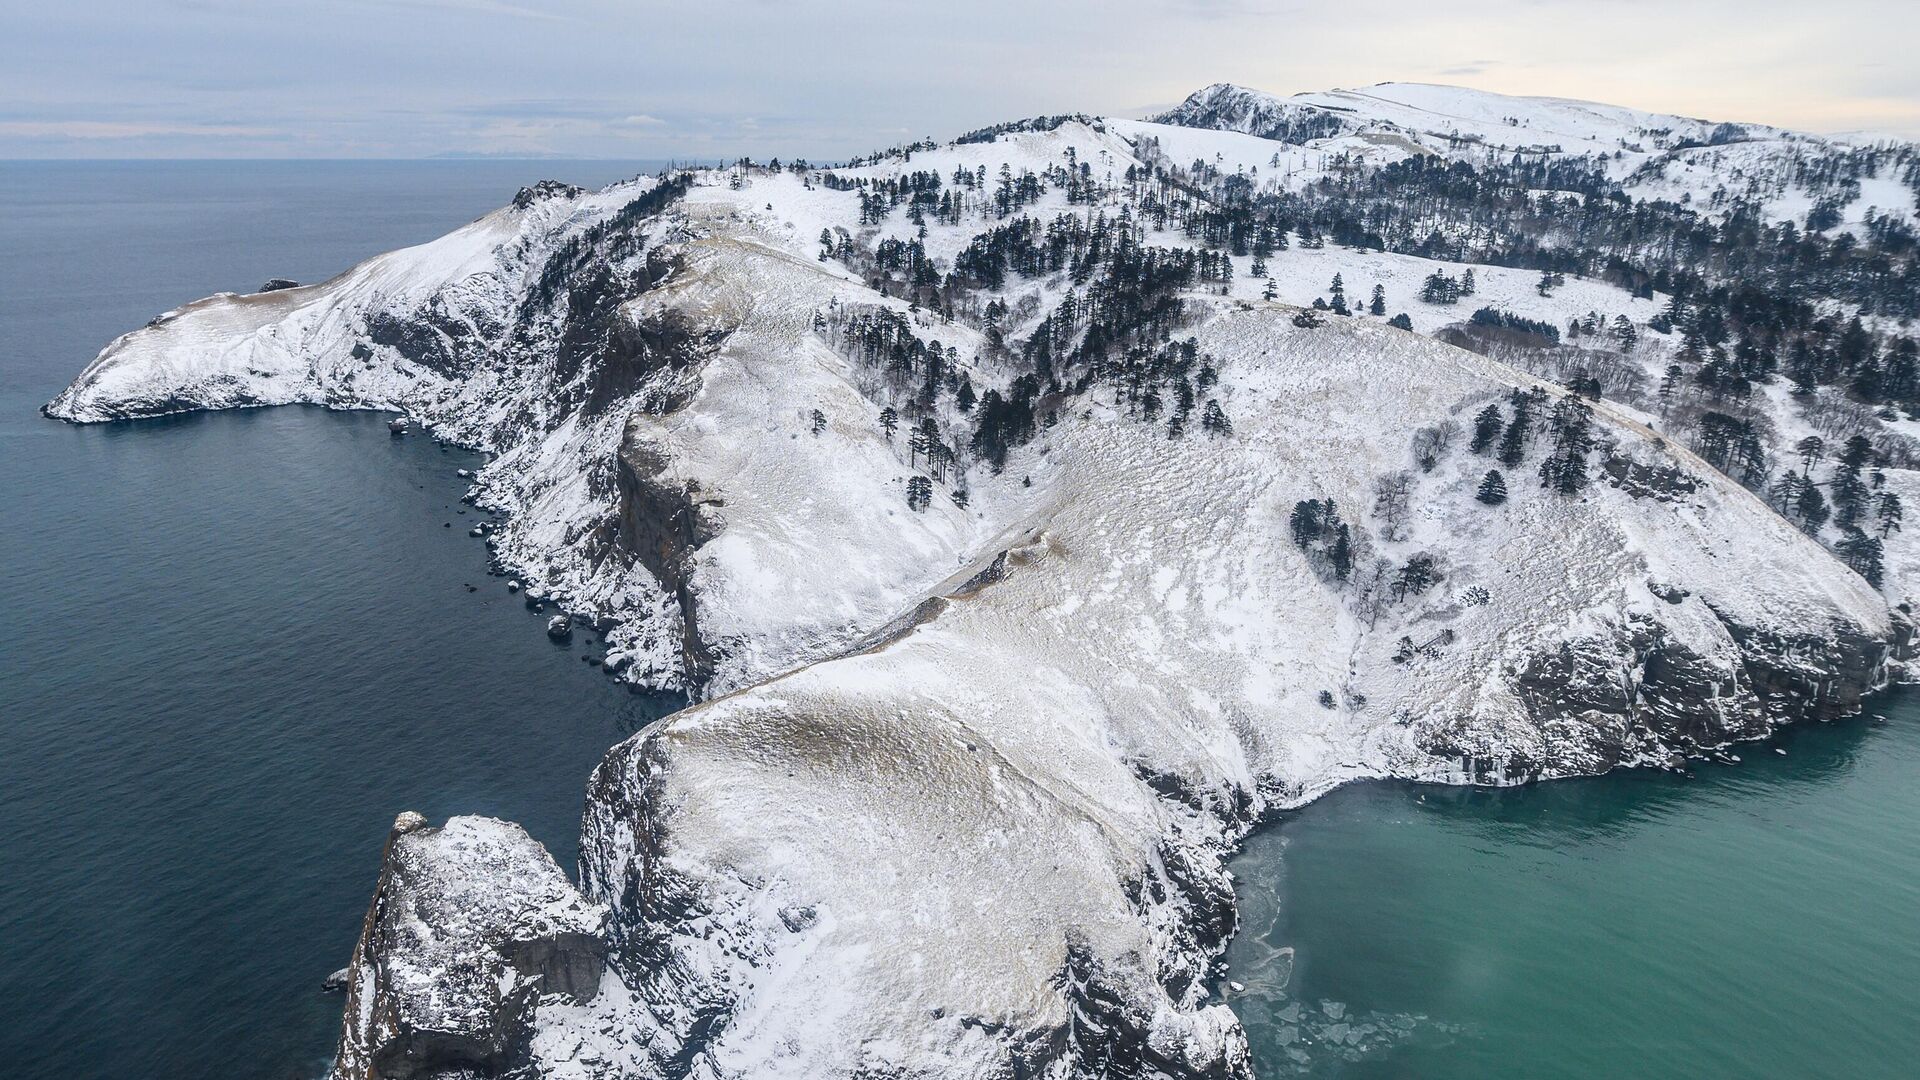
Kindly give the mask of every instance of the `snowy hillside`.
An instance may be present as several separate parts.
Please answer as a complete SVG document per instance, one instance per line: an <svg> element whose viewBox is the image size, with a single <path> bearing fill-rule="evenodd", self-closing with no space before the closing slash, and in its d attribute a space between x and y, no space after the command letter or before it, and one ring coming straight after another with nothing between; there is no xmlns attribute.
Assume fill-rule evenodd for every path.
<svg viewBox="0 0 1920 1080"><path fill-rule="evenodd" d="M1755 124L1714 122L1567 99L1511 96L1432 84L1386 83L1360 89L1306 93L1284 98L1228 84L1212 85L1130 133L1159 135L1153 128L1167 125L1254 136L1252 140L1197 142L1182 136L1167 141L1169 155L1181 164L1214 154L1234 168L1268 166L1279 152L1279 171L1291 183L1325 170L1329 160L1344 154L1372 165L1424 154L1481 164L1514 158L1585 159L1636 197L1719 206L1729 195L1758 198L1770 219L1791 218L1804 228L1807 214L1827 191L1827 177L1808 167L1825 155L1858 151L1853 141L1826 138ZM1863 178L1839 207L1841 223L1860 223L1871 209L1915 220L1915 191L1895 173Z"/></svg>
<svg viewBox="0 0 1920 1080"><path fill-rule="evenodd" d="M1844 714L1899 671L1920 558L1897 529L1920 400L1909 296L1912 148L1848 148L1782 132L1418 85L1277 99L1225 86L1206 89L1159 122L1052 117L830 167L779 161L642 179L592 194L545 184L463 230L305 288L189 304L114 342L47 411L77 421L287 402L390 409L493 455L472 496L499 515L485 542L534 597L601 626L611 675L687 691L700 702L612 751L588 791L579 894L557 895L537 853L496 822L396 833L357 964L338 1075L520 1067L549 1076L1245 1076L1245 1040L1209 980L1234 919L1222 859L1257 818L1363 776L1497 784L1682 760L1793 719ZM464 917L442 900L493 873L528 898ZM1800 197L1834 221L1808 232L1764 216ZM1850 184L1908 202L1856 214ZM393 1021L413 1016L458 1015L458 1031ZM421 913L410 935L381 920L398 909Z"/></svg>

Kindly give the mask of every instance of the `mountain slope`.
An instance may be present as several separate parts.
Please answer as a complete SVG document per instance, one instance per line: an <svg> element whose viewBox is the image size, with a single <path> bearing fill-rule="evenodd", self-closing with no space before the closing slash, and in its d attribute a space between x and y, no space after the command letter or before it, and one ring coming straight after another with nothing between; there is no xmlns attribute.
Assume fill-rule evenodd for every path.
<svg viewBox="0 0 1920 1080"><path fill-rule="evenodd" d="M1488 111L1429 87L1279 104L1209 89L1178 119L1254 133L1078 118L1019 123L982 139L906 148L841 168L740 165L584 192L544 184L466 229L303 290L200 301L116 341L47 411L77 421L291 401L396 409L494 454L473 494L502 517L488 544L535 592L607 627L611 670L701 700L612 751L589 785L578 895L555 895L541 860L500 827L468 821L391 846L373 912L419 911L418 941L386 932L357 957L339 1075L474 1068L563 1076L1245 1076L1245 1041L1208 979L1234 919L1222 859L1257 818L1363 776L1500 784L1681 760L1796 718L1841 715L1889 678L1906 645L1907 620L1857 573L1674 435L1630 369L1665 361L1667 345L1631 345L1598 396L1582 383L1603 351L1554 346L1531 323L1470 321L1435 303L1397 329L1380 313L1343 317L1304 306L1330 272L1393 286L1398 307L1453 260L1322 240L1310 206L1288 223L1297 243L1253 256L1256 198L1319 197L1420 151L1441 108L1462 124ZM1539 268L1482 266L1476 293L1521 320L1605 306L1654 339L1666 306L1598 277L1535 288ZM464 917L447 911L438 885L505 874L534 900ZM1648 122L1556 103L1517 124L1564 139L1570 126ZM459 1030L402 1029L388 1017L457 1014ZM450 955L487 976L422 986ZM576 984L591 955L607 967L590 994ZM1911 561L1894 546L1887 562L1900 590Z"/></svg>
<svg viewBox="0 0 1920 1080"><path fill-rule="evenodd" d="M1362 89L1305 93L1286 98L1228 84L1208 86L1154 119L1151 124L1249 135L1260 140L1226 156L1240 165L1266 165L1265 145L1276 142L1301 149L1280 151L1291 176L1317 174L1314 162L1343 153L1375 165L1424 154L1480 164L1519 157L1540 160L1587 160L1634 197L1717 205L1729 193L1760 199L1769 217L1794 217L1804 226L1807 212L1828 191L1824 171L1807 167L1812 159L1853 148L1848 142L1755 124L1714 122L1567 99L1513 96L1432 84L1384 83ZM1871 209L1915 220L1914 193L1897 175L1867 175L1839 210L1842 223L1860 223ZM1182 165L1192 157L1174 155Z"/></svg>

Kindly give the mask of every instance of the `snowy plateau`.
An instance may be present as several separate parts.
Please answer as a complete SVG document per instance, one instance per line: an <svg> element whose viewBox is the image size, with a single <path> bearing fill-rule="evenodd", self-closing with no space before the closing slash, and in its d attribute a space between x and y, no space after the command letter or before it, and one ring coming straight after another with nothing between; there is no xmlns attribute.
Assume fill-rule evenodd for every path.
<svg viewBox="0 0 1920 1080"><path fill-rule="evenodd" d="M675 172L590 192L547 181L444 239L374 258L324 283L200 299L114 341L45 411L76 423L288 403L396 411L438 437L488 452L470 497L496 515L484 542L530 595L602 629L613 675L694 701L611 751L589 781L577 886L516 826L480 818L398 821L351 973L336 1077L1247 1077L1247 1041L1214 982L1236 916L1224 860L1260 818L1363 777L1497 784L1681 762L1794 720L1841 716L1905 670L1920 555L1898 518L1920 489L1915 230L1920 148L1893 140L1845 139L1423 84L1285 97L1214 85L1152 121L1065 115L1022 121L828 167L790 160Z"/></svg>

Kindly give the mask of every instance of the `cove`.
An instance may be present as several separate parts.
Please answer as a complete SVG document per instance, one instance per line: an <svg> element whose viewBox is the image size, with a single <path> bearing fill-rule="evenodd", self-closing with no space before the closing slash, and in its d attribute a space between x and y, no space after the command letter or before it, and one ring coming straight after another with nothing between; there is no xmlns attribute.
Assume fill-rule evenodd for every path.
<svg viewBox="0 0 1920 1080"><path fill-rule="evenodd" d="M1920 692L1902 687L1869 702L1868 717L1789 729L1770 742L1736 747L1739 763L1693 765L1689 776L1645 769L1499 790L1372 782L1342 788L1258 831L1233 863L1243 923L1228 952L1227 1000L1245 1023L1260 1077L1393 1078L1578 1078L1912 1077L1920 1058L1920 828Z"/></svg>
<svg viewBox="0 0 1920 1080"><path fill-rule="evenodd" d="M35 412L109 339L165 309L220 289L250 290L271 275L316 281L360 258L453 229L545 175L601 184L641 169L633 163L66 163L0 163L0 519L0 563L7 571L0 663L0 1074L27 1079L312 1078L326 1065L339 1029L342 1001L319 982L347 962L376 881L384 839L397 812L490 814L521 822L571 871L588 774L607 748L678 703L631 693L582 661L594 634L560 647L488 567L457 472L479 458L415 437L391 439L384 416L292 407L75 428Z"/></svg>

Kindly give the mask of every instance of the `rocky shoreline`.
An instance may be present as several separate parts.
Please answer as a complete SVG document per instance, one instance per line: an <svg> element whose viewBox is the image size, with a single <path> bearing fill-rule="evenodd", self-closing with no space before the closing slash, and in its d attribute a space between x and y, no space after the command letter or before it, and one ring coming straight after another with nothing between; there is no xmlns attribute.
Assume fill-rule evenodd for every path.
<svg viewBox="0 0 1920 1080"><path fill-rule="evenodd" d="M725 1024L729 1005L724 996L687 997L690 979L658 925L709 917L696 886L655 869L661 851L649 853L639 874L609 881L599 867L577 887L562 876L543 848L510 823L482 818L452 818L438 831L417 814L405 813L394 824L369 912L350 967L337 975L349 994L332 1076L344 1079L516 1074L533 1065L538 1008L574 1008L592 1000L609 963L623 984L651 1000L676 999L692 1012L686 1037L669 1057L650 1061L660 1076L688 1076L705 1048L702 1035ZM1152 1018L1101 984L1097 964L1070 949L1062 977L1073 1002L1070 1023L1009 1060L1010 1075L1042 1076L1063 1060L1094 1075L1144 1075L1239 1080L1253 1076L1243 1041L1224 1040L1225 1053L1196 1060L1155 1049ZM1225 996L1224 950L1239 927L1231 885L1218 872L1177 873L1167 883L1180 897L1193 963L1190 978L1211 996ZM1775 724L1725 742L1614 765L1684 771L1692 760L1726 761L1726 751L1776 734L1779 724L1823 722L1858 713L1890 684L1830 689L1861 693L1848 707L1815 698L1775 713ZM627 785L612 780L644 746L640 736L614 750L589 788L589 815L583 853L609 847L608 833L648 819L646 806L626 803ZM1206 858L1209 866L1223 867L1249 838L1332 788L1299 803L1267 806L1258 816L1240 819ZM1539 777L1491 777L1468 770L1473 784L1541 783ZM803 930L816 916L804 909L781 912L788 929ZM609 902L638 908L648 921L614 920ZM447 883L484 886L484 913L476 917L475 897ZM396 932L396 911L407 911L421 926L411 934ZM487 841L432 842L449 830ZM1563 773L1556 780L1598 774Z"/></svg>

